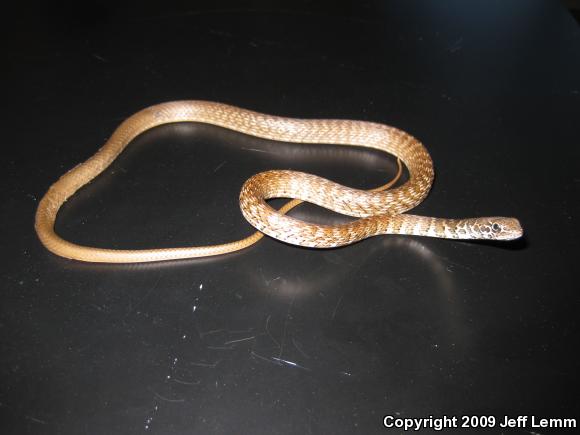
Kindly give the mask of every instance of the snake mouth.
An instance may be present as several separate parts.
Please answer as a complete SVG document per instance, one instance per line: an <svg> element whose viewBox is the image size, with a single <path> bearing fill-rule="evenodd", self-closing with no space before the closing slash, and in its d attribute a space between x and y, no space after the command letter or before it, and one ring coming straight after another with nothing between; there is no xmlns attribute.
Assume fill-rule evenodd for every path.
<svg viewBox="0 0 580 435"><path fill-rule="evenodd" d="M500 229L496 237L497 240L504 240L506 241L515 240L522 237L524 233L522 226L519 220L515 218L507 218L498 218L498 221L493 223L498 225Z"/></svg>

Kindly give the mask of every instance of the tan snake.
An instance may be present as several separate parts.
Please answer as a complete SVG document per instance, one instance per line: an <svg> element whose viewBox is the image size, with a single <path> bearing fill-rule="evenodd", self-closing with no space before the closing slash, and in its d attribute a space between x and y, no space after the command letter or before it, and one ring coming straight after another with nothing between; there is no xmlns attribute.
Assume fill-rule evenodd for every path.
<svg viewBox="0 0 580 435"><path fill-rule="evenodd" d="M115 263L146 262L212 256L236 251L252 245L265 234L291 244L319 248L329 248L347 245L374 235L397 234L459 239L513 240L524 234L518 219L503 217L484 217L460 219L451 219L417 216L403 213L421 203L430 190L434 176L433 163L425 147L414 137L396 128L372 122L345 120L313 120L278 117L259 113L223 104L203 101L177 101L151 106L131 116L120 125L102 148L88 160L69 171L51 186L40 202L36 213L35 228L40 240L47 249L60 256L81 261ZM408 170L409 180L402 185L390 190L385 190L390 184L368 191L350 188L317 176L289 170L273 170L254 175L244 183L240 195L240 205L243 215L259 232L242 240L219 245L162 249L130 250L105 249L78 245L62 239L53 231L58 210L68 198L106 169L135 137L156 126L177 122L200 122L214 125L257 137L278 141L312 144L321 143L372 148L392 154L402 161ZM336 225L322 225L305 222L284 214L302 201L310 202L342 214L358 218L352 222ZM265 201L272 198L294 198L278 211L269 206Z"/></svg>

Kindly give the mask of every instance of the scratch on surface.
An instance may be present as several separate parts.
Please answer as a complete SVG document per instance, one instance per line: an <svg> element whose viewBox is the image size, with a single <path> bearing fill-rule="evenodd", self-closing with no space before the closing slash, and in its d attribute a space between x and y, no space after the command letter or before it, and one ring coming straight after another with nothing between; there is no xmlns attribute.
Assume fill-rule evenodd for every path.
<svg viewBox="0 0 580 435"><path fill-rule="evenodd" d="M280 342L280 351L278 357L279 359L282 356L286 337L287 324L290 317L290 313L295 300L296 295L293 295L292 299L289 305L284 321L282 335Z"/></svg>
<svg viewBox="0 0 580 435"><path fill-rule="evenodd" d="M251 356L255 357L269 363L277 365L281 365L280 362L274 361L271 359L258 354L252 350L251 353L250 351Z"/></svg>
<svg viewBox="0 0 580 435"><path fill-rule="evenodd" d="M271 316L272 315L268 315L266 322L265 329L270 338L274 341L279 348L280 348L280 344L274 337L271 333L269 329L269 323Z"/></svg>
<svg viewBox="0 0 580 435"><path fill-rule="evenodd" d="M447 257L442 256L441 259L447 261L452 267L454 266L462 268L474 274L482 274L480 270L477 270L472 268L468 266L454 261ZM450 269L446 268L447 271L452 272L454 271L452 270L448 270Z"/></svg>
<svg viewBox="0 0 580 435"><path fill-rule="evenodd" d="M273 357L266 357L259 354L252 350L250 353L251 356L272 364L280 366L284 365L301 369L308 371L310 371L310 369L295 362L276 357L272 356Z"/></svg>
<svg viewBox="0 0 580 435"><path fill-rule="evenodd" d="M249 148L243 147L241 149L254 152L264 153L271 154L275 154L274 152L263 150L253 148Z"/></svg>
<svg viewBox="0 0 580 435"><path fill-rule="evenodd" d="M303 349L301 345L293 338L292 337L292 342L296 349L305 357L309 359L310 359L310 357Z"/></svg>
<svg viewBox="0 0 580 435"><path fill-rule="evenodd" d="M197 333L198 336L201 341L202 337L202 336L197 326L198 325L194 325L194 328ZM188 338L186 337L188 336L184 335L183 339Z"/></svg>
<svg viewBox="0 0 580 435"><path fill-rule="evenodd" d="M130 303L130 307L126 315L125 314L125 318L129 316L132 312L142 304L144 300L146 300L152 292L154 292L157 288L161 278L161 275L158 275L158 276L152 287L134 306Z"/></svg>
<svg viewBox="0 0 580 435"><path fill-rule="evenodd" d="M224 160L224 161L214 168L213 173L215 173L225 165L228 162Z"/></svg>
<svg viewBox="0 0 580 435"><path fill-rule="evenodd" d="M150 390L155 396L156 397L161 400L172 403L180 403L185 402L185 399L178 399L168 398L164 396L161 395L155 391L151 389Z"/></svg>
<svg viewBox="0 0 580 435"><path fill-rule="evenodd" d="M231 37L235 36L232 33L220 30L213 29L209 29L209 33L219 36Z"/></svg>
<svg viewBox="0 0 580 435"><path fill-rule="evenodd" d="M456 52L462 49L463 47L463 37L460 37L448 46L447 50L452 53Z"/></svg>
<svg viewBox="0 0 580 435"><path fill-rule="evenodd" d="M25 415L24 417L29 420L40 424L46 425L49 423L45 421L28 415Z"/></svg>
<svg viewBox="0 0 580 435"><path fill-rule="evenodd" d="M199 385L200 383L200 381L186 381L173 377L173 381L179 384L186 385Z"/></svg>
<svg viewBox="0 0 580 435"><path fill-rule="evenodd" d="M230 344L246 341L250 340L255 339L255 336L250 336L252 337L247 337L239 339L227 341L228 342L224 342L224 346L226 346Z"/></svg>
<svg viewBox="0 0 580 435"><path fill-rule="evenodd" d="M344 293L339 299L333 311L333 313L331 318L333 321L337 313L338 308L342 301L344 297Z"/></svg>
<svg viewBox="0 0 580 435"><path fill-rule="evenodd" d="M204 332L201 332L199 333L200 337L205 337L203 336L210 335L225 331L223 330L225 329L217 329L208 331Z"/></svg>
<svg viewBox="0 0 580 435"><path fill-rule="evenodd" d="M279 362L289 366L299 368L301 369L310 371L310 369L294 362L275 357L272 357L272 359Z"/></svg>
<svg viewBox="0 0 580 435"><path fill-rule="evenodd" d="M92 53L92 57L93 57L98 60L104 63L108 63L110 61L96 53Z"/></svg>
<svg viewBox="0 0 580 435"><path fill-rule="evenodd" d="M231 346L206 346L207 349L214 350L232 350L235 348Z"/></svg>
<svg viewBox="0 0 580 435"><path fill-rule="evenodd" d="M222 361L220 360L219 360L212 364L211 363L195 362L190 362L191 365L196 366L208 368L214 368Z"/></svg>

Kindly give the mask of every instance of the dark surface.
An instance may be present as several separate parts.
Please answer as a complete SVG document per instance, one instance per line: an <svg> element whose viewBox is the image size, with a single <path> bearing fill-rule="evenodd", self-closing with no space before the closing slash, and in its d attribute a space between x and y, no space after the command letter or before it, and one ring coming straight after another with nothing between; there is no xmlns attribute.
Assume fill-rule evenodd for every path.
<svg viewBox="0 0 580 435"><path fill-rule="evenodd" d="M422 417L448 415L532 415L551 418L579 417L577 357L579 296L575 260L578 243L578 130L580 87L580 31L573 19L557 1L468 2L366 4L355 9L309 5L286 8L179 8L99 7L87 13L65 8L35 11L25 18L7 15L3 19L17 24L5 40L1 174L2 254L0 341L0 430L3 434L208 433L284 434L289 433L383 433L382 416ZM37 200L64 171L92 155L123 118L151 104L177 99L207 99L286 116L364 119L392 124L419 137L431 152L436 168L436 181L430 197L414 211L418 214L452 217L502 215L520 217L526 232L525 241L499 245L406 237L377 237L343 249L319 251L293 247L268 239L245 251L220 258L149 265L91 265L57 258L40 246L32 227ZM254 139L215 128L193 124L161 127L137 139L109 170L65 205L58 219L57 231L75 242L111 247L150 247L191 245L226 241L252 231L238 210L237 195L246 177L269 168L292 168L313 172L353 186L371 187L394 175L394 160L372 153L328 147L304 148ZM304 206L294 214L324 221L334 218ZM527 426L513 433L552 433Z"/></svg>

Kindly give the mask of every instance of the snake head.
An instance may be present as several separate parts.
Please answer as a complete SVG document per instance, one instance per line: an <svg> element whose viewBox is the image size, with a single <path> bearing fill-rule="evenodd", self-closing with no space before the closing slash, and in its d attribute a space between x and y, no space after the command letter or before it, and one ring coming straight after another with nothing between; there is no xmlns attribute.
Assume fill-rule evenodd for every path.
<svg viewBox="0 0 580 435"><path fill-rule="evenodd" d="M473 231L477 234L477 238L491 240L503 240L507 241L516 239L523 236L523 229L518 219L507 217L488 217L484 218L475 218L472 227Z"/></svg>

